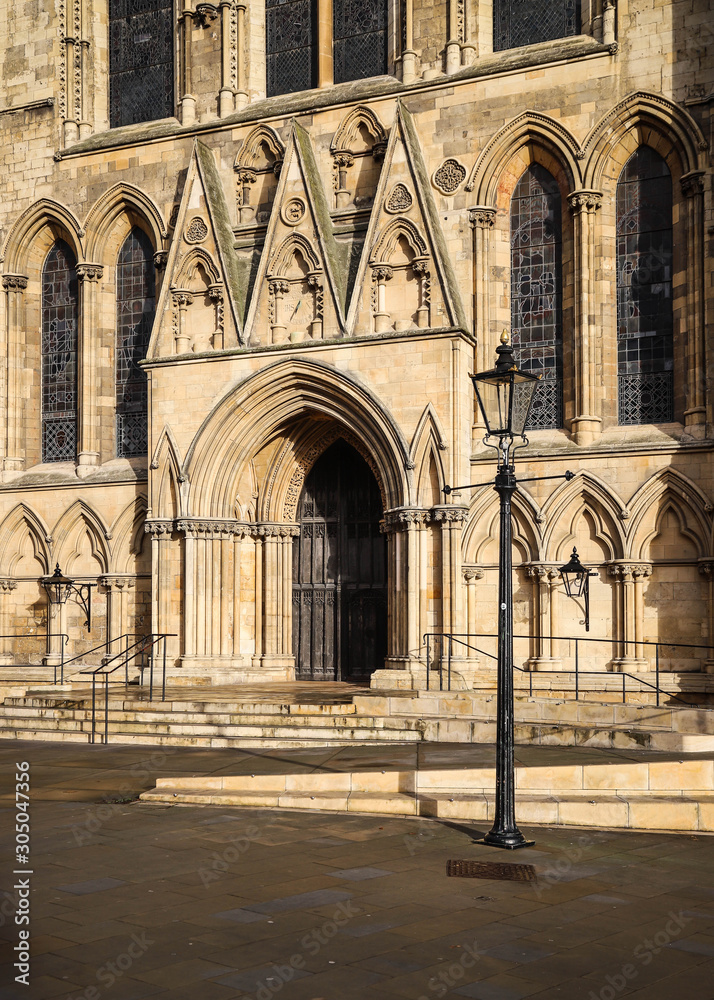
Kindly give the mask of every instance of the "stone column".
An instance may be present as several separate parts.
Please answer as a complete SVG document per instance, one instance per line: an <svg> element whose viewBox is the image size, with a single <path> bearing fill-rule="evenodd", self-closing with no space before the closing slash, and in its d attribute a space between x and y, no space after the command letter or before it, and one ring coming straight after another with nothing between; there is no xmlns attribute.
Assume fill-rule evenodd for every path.
<svg viewBox="0 0 714 1000"><path fill-rule="evenodd" d="M234 90L231 84L232 44L231 43L231 18L233 6L232 0L221 0L220 4L221 26L221 86L219 94L219 117L224 118L235 110L235 99Z"/></svg>
<svg viewBox="0 0 714 1000"><path fill-rule="evenodd" d="M167 641L167 657L177 658L181 648L180 619L172 615L171 602L175 587L171 576L170 549L175 526L173 520L153 520L145 522L145 530L151 537L152 581L152 633L178 633Z"/></svg>
<svg viewBox="0 0 714 1000"><path fill-rule="evenodd" d="M572 435L578 445L590 445L601 435L600 400L598 396L598 373L602 367L601 334L595 315L594 275L596 264L596 217L602 203L602 193L598 191L582 190L569 194L568 201L574 224L574 328L573 345L574 413L570 423Z"/></svg>
<svg viewBox="0 0 714 1000"><path fill-rule="evenodd" d="M10 623L12 618L11 611L12 593L17 587L17 581L11 578L1 578L0 583L0 665L10 664L14 663L14 644L13 639L8 637L11 633Z"/></svg>
<svg viewBox="0 0 714 1000"><path fill-rule="evenodd" d="M536 625L535 636L536 654L527 661L529 669L535 671L554 671L562 669L562 660L554 654L557 647L557 640L552 637L557 634L557 591L560 575L556 567L543 563L531 563L526 565L526 575L533 581L534 603L536 610L535 621Z"/></svg>
<svg viewBox="0 0 714 1000"><path fill-rule="evenodd" d="M316 270L309 273L307 277L308 286L313 290L314 298L314 317L310 324L309 333L312 339L322 339L323 335L324 303L324 297L323 274L322 270Z"/></svg>
<svg viewBox="0 0 714 1000"><path fill-rule="evenodd" d="M321 0L317 6L317 79L318 87L325 88L333 86L333 0Z"/></svg>
<svg viewBox="0 0 714 1000"><path fill-rule="evenodd" d="M123 636L129 635L129 644L136 640L130 625L128 607L130 591L135 588L135 578L128 576L118 576L108 575L100 578L98 583L105 588L107 595L107 644L107 657L115 655L124 648L127 639L122 639L121 643L117 641Z"/></svg>
<svg viewBox="0 0 714 1000"><path fill-rule="evenodd" d="M484 575L484 568L474 565L463 565L463 576L466 587L467 597L467 631L469 635L468 641L470 646L478 647L482 639L478 635L479 629L477 605L477 581L482 579ZM469 659L478 660L478 653L473 649L469 649L467 655Z"/></svg>
<svg viewBox="0 0 714 1000"><path fill-rule="evenodd" d="M188 328L187 315L188 307L193 304L193 296L190 292L183 290L177 290L172 293L174 316L174 329L175 353L178 355L190 352L191 341L190 332Z"/></svg>
<svg viewBox="0 0 714 1000"><path fill-rule="evenodd" d="M620 622L618 630L621 655L613 660L613 670L621 672L640 672L649 670L649 662L643 655L643 636L644 628L643 609L643 587L644 579L651 575L652 568L650 563L617 562L608 564L609 573L619 582L620 590L618 601Z"/></svg>
<svg viewBox="0 0 714 1000"><path fill-rule="evenodd" d="M425 563L421 537L426 511L415 508L398 508L386 512L381 525L381 531L387 535L388 625L388 653L385 671L376 671L375 683L388 688L392 670L410 670L413 674L424 670L422 634L426 630Z"/></svg>
<svg viewBox="0 0 714 1000"><path fill-rule="evenodd" d="M2 451L2 480L7 481L18 475L24 467L25 452L22 419L25 411L22 402L22 373L24 346L24 295L28 282L27 276L16 274L5 274L1 281L6 293L6 317L3 365L5 369L4 377L0 382L0 412L5 416L6 428L4 437L0 437L0 447Z"/></svg>
<svg viewBox="0 0 714 1000"><path fill-rule="evenodd" d="M418 76L417 54L413 47L413 0L405 0L404 9L404 48L402 52L402 82L406 84L414 82Z"/></svg>
<svg viewBox="0 0 714 1000"><path fill-rule="evenodd" d="M262 541L262 601L258 605L256 593L256 620L262 613L262 649L260 657L261 671L272 673L278 679L294 680L295 672L294 656L292 652L292 538L298 535L300 526L280 523L263 523L255 526Z"/></svg>
<svg viewBox="0 0 714 1000"><path fill-rule="evenodd" d="M245 26L246 3L236 3L235 8L236 40L236 55L235 78L236 93L234 102L236 110L242 110L248 103L248 96L246 82L246 59Z"/></svg>
<svg viewBox="0 0 714 1000"><path fill-rule="evenodd" d="M614 0L605 0L602 18L602 40L604 44L612 45L616 43L616 9Z"/></svg>
<svg viewBox="0 0 714 1000"><path fill-rule="evenodd" d="M182 125L192 124L196 119L196 99L191 93L191 49L193 18L193 12L188 1L181 14L182 23L181 52L181 82L180 115Z"/></svg>
<svg viewBox="0 0 714 1000"><path fill-rule="evenodd" d="M412 262L412 266L413 272L419 277L419 289L420 299L417 311L417 326L422 329L430 327L430 288L429 257L417 257Z"/></svg>
<svg viewBox="0 0 714 1000"><path fill-rule="evenodd" d="M458 19L458 12L459 0L449 0L449 39L446 44L446 52L445 69L447 75L452 75L458 71L461 67L461 47L459 38Z"/></svg>
<svg viewBox="0 0 714 1000"><path fill-rule="evenodd" d="M221 350L224 346L224 287L222 283L217 283L210 286L208 292L210 299L214 303L215 313L215 319L214 332L211 339L211 345L214 350Z"/></svg>
<svg viewBox="0 0 714 1000"><path fill-rule="evenodd" d="M386 310L386 282L393 277L393 268L386 264L372 264L373 294L373 305L374 333L386 332L391 328L390 315Z"/></svg>
<svg viewBox="0 0 714 1000"><path fill-rule="evenodd" d="M287 327L283 320L283 297L289 292L289 281L282 279L270 278L268 282L269 292L269 320L271 328L271 344L287 343Z"/></svg>
<svg viewBox="0 0 714 1000"><path fill-rule="evenodd" d="M333 157L337 174L337 185L335 193L335 207L339 209L347 207L351 201L353 192L347 189L347 172L354 164L354 156L348 151L337 151Z"/></svg>
<svg viewBox="0 0 714 1000"><path fill-rule="evenodd" d="M490 280L492 244L492 235L495 223L496 207L478 206L469 210L469 219L473 232L474 275L473 284L473 312L475 332L477 343L475 363L475 371L487 370L492 366L493 347L490 343L491 324L490 305ZM483 419L477 404L474 399L474 413L473 436L474 443L479 441L485 430Z"/></svg>
<svg viewBox="0 0 714 1000"><path fill-rule="evenodd" d="M707 558L699 561L698 566L699 571L707 583L708 595L708 633L709 645L703 667L703 671L707 673L714 673L714 559Z"/></svg>
<svg viewBox="0 0 714 1000"><path fill-rule="evenodd" d="M236 174L237 190L236 189L237 212L239 224L246 224L251 222L255 219L256 210L255 206L250 205L250 194L251 186L255 184L257 179L257 174L254 169L242 166L234 168Z"/></svg>
<svg viewBox="0 0 714 1000"><path fill-rule="evenodd" d="M98 328L97 311L98 285L104 270L103 265L85 262L77 264L76 271L81 285L77 367L78 377L78 460L77 475L83 477L92 473L100 463L97 373L99 367L98 350Z"/></svg>
<svg viewBox="0 0 714 1000"><path fill-rule="evenodd" d="M703 212L704 190L704 171L692 171L681 178L681 185L686 201L686 319L685 404L684 419L686 430L694 437L703 438L706 433L706 369L704 327L704 225Z"/></svg>

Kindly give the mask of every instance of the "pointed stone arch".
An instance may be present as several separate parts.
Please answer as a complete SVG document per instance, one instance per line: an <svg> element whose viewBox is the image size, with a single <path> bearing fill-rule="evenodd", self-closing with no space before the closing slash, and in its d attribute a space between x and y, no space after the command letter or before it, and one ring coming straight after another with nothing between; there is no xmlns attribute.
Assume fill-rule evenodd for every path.
<svg viewBox="0 0 714 1000"><path fill-rule="evenodd" d="M130 502L118 516L112 525L110 532L112 539L112 556L110 566L110 573L129 574L136 571L136 559L140 555L145 537L145 530L144 525L146 520L147 504L145 497L139 496Z"/></svg>
<svg viewBox="0 0 714 1000"><path fill-rule="evenodd" d="M623 558L626 550L625 533L621 525L622 519L626 514L626 509L619 496L599 478L590 474L581 472L572 480L561 485L552 493L543 506L541 514L547 526L544 536L544 558L552 561L558 559L558 554L566 542L572 538L574 527L584 511L588 511L593 515L597 536L609 552L611 560Z"/></svg>
<svg viewBox="0 0 714 1000"><path fill-rule="evenodd" d="M87 214L85 222L87 260L113 264L116 254L108 251L107 241L118 219L125 216L128 229L134 224L147 231L155 250L161 249L168 236L168 231L160 212L153 200L138 187L125 183L118 183L98 199Z"/></svg>
<svg viewBox="0 0 714 1000"><path fill-rule="evenodd" d="M261 157L261 147L265 146L273 154L275 161L281 163L285 155L285 146L274 129L267 125L261 124L249 132L235 158L234 169L238 169L242 167L248 167L254 169L258 167Z"/></svg>
<svg viewBox="0 0 714 1000"><path fill-rule="evenodd" d="M428 255L428 244L416 225L409 219L402 217L397 217L386 225L377 239L371 259L372 264L384 262L388 263L394 252L400 237L404 237L413 251L416 257L423 257Z"/></svg>
<svg viewBox="0 0 714 1000"><path fill-rule="evenodd" d="M694 119L683 109L663 96L644 92L636 92L631 94L609 111L593 128L588 135L583 146L583 154L588 157L584 173L584 188L601 189L605 172L616 148L623 143L624 139L640 128L653 132L668 146L676 152L682 176L705 167L706 139ZM632 150L628 148L624 160L628 158Z"/></svg>
<svg viewBox="0 0 714 1000"><path fill-rule="evenodd" d="M352 376L327 364L301 358L294 358L271 364L241 381L225 395L203 422L188 451L185 465L191 480L190 507L192 516L227 518L233 516L237 486L245 467L265 441L300 418L311 417L322 421L329 420L356 436L374 464L373 468L388 507L404 506L411 500L411 484L407 473L408 447L395 421L375 395ZM276 511L283 508L277 497Z"/></svg>
<svg viewBox="0 0 714 1000"><path fill-rule="evenodd" d="M575 138L568 129L551 117L529 110L518 116L504 126L487 144L476 161L466 184L466 190L475 192L477 205L496 205L498 188L502 173L508 163L520 149L526 146L544 147L563 167L571 191L581 188L581 170L579 162L582 152Z"/></svg>
<svg viewBox="0 0 714 1000"><path fill-rule="evenodd" d="M443 502L443 488L446 482L446 475L442 456L448 447L443 429L433 404L428 402L417 424L410 447L410 458L416 471L415 478L415 487L417 491L417 503L424 507L423 496L425 479L430 476L432 462L438 479L439 496L426 506Z"/></svg>
<svg viewBox="0 0 714 1000"><path fill-rule="evenodd" d="M284 276L288 271L296 252L300 253L311 271L321 270L321 261L310 240L301 233L291 233L276 250L271 261L268 274L268 278Z"/></svg>
<svg viewBox="0 0 714 1000"><path fill-rule="evenodd" d="M656 533L665 510L672 509L680 523L686 529L681 532L694 542L701 558L712 554L712 532L711 501L693 481L676 470L668 468L659 471L637 490L629 502L630 520L628 534L628 555L635 559L642 559ZM657 510L654 527L648 517L653 510Z"/></svg>
<svg viewBox="0 0 714 1000"><path fill-rule="evenodd" d="M74 563L79 553L79 543L84 529L89 537L92 553L99 565L99 572L104 573L108 572L111 561L109 541L111 535L99 514L84 501L78 498L59 518L53 530L54 546L54 557L60 564L64 572L71 576Z"/></svg>
<svg viewBox="0 0 714 1000"><path fill-rule="evenodd" d="M173 285L177 288L188 288L193 281L198 267L203 268L211 284L219 284L222 279L221 272L211 254L202 247L192 247L179 262Z"/></svg>
<svg viewBox="0 0 714 1000"><path fill-rule="evenodd" d="M50 543L51 539L48 529L39 515L24 503L19 503L7 514L0 525L0 575L12 577L21 555L22 544L27 534L31 539L35 557L42 566L45 574L49 574L51 569Z"/></svg>
<svg viewBox="0 0 714 1000"><path fill-rule="evenodd" d="M331 144L331 152L334 154L338 152L353 152L358 140L360 126L364 126L374 139L373 148L379 144L383 154L387 138L387 133L378 116L369 108L365 106L359 106L350 110L341 121L336 131Z"/></svg>
<svg viewBox="0 0 714 1000"><path fill-rule="evenodd" d="M160 434L150 462L151 478L152 517L163 519L173 519L183 515L185 508L184 495L188 486L179 449L170 426L165 426Z"/></svg>
<svg viewBox="0 0 714 1000"><path fill-rule="evenodd" d="M48 229L52 235L50 243L60 238L68 242L78 262L84 259L83 239L84 233L79 221L72 211L60 203L50 199L40 199L22 213L11 229L5 242L0 260L6 273L27 274L32 246L44 229Z"/></svg>
<svg viewBox="0 0 714 1000"><path fill-rule="evenodd" d="M490 487L486 487L477 493L471 503L467 524L464 530L462 541L462 556L464 562L472 564L479 563L487 546L499 538L499 512L498 499ZM523 562L538 560L542 558L542 541L539 525L539 509L530 494L520 487L512 497L513 540L521 552Z"/></svg>

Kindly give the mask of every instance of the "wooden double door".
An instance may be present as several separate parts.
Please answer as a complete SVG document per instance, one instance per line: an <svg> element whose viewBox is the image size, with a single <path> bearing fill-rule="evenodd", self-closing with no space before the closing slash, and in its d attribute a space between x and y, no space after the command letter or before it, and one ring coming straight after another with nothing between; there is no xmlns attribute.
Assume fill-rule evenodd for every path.
<svg viewBox="0 0 714 1000"><path fill-rule="evenodd" d="M386 540L379 530L382 507L379 490L373 474L364 460L350 445L340 439L326 450L306 478L298 509L300 533L293 542L293 645L298 679L358 681L367 679L374 669L383 666L387 650L387 609Z"/></svg>

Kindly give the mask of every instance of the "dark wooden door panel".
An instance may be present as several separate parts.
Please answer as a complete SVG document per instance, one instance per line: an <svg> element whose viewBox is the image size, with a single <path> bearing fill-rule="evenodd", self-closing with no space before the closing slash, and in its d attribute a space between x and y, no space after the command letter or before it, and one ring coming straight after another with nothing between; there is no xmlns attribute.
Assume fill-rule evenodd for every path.
<svg viewBox="0 0 714 1000"><path fill-rule="evenodd" d="M378 530L382 511L379 491L372 472L358 453L343 441L338 441L320 458L307 477L298 510L301 531L293 547L293 635L298 679L364 679L383 662L386 651L387 594L386 587L386 541Z"/></svg>

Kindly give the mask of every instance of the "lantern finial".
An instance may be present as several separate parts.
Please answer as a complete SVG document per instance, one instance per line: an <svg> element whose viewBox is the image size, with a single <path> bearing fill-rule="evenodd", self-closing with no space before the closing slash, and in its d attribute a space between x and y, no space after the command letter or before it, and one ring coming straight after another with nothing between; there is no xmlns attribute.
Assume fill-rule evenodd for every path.
<svg viewBox="0 0 714 1000"><path fill-rule="evenodd" d="M500 340L502 344L507 344L509 340L509 335L508 330L504 328L501 335Z"/></svg>

